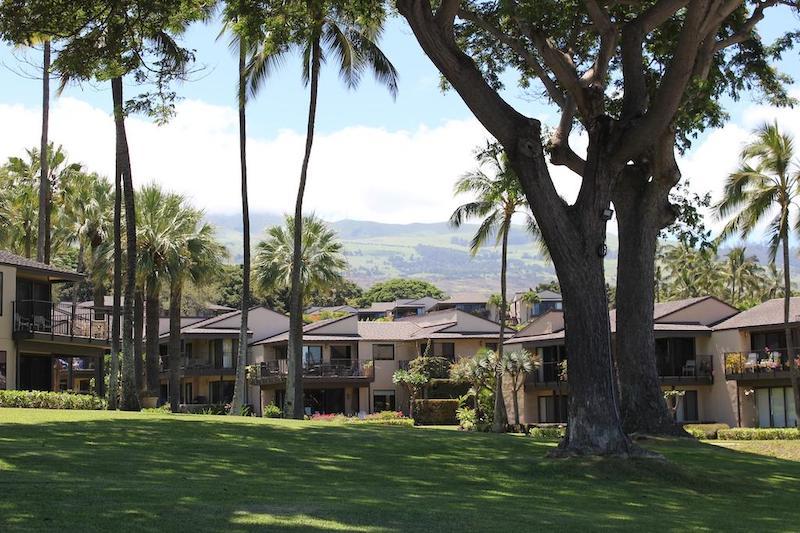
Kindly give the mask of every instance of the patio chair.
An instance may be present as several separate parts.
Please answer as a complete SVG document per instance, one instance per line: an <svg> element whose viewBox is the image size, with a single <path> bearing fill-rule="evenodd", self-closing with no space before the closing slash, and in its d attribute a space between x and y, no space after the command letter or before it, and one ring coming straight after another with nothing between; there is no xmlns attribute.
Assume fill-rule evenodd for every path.
<svg viewBox="0 0 800 533"><path fill-rule="evenodd" d="M783 365L782 362L782 357L780 352L774 351L770 353L770 360L772 364L772 368L776 370L781 369Z"/></svg>
<svg viewBox="0 0 800 533"><path fill-rule="evenodd" d="M696 375L696 360L687 360L683 366L682 371L682 376L686 377L687 376L691 377Z"/></svg>

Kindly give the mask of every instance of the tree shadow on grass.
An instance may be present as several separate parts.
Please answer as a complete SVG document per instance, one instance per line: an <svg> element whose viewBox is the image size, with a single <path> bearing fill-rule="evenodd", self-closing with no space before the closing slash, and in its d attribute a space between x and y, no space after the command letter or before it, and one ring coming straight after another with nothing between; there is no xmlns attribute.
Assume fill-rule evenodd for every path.
<svg viewBox="0 0 800 533"><path fill-rule="evenodd" d="M627 527L669 529L686 528L775 529L790 523L800 490L800 464L689 442L649 443L669 461L594 459L546 460L551 445L520 437L397 427L326 425L307 423L275 423L219 417L141 417L0 425L0 526L24 529L100 530L117 528L159 531L188 530L247 530L442 531L530 529L549 526L560 529Z"/></svg>

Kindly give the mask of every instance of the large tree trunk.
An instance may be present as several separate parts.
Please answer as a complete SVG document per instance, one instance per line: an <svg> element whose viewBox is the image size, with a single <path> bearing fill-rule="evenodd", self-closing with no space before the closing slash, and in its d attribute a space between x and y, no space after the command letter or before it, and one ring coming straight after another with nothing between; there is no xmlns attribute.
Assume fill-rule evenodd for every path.
<svg viewBox="0 0 800 533"><path fill-rule="evenodd" d="M625 431L629 433L688 436L681 426L676 423L667 406L661 388L655 351L654 325L655 275L655 257L657 241L661 228L673 220L674 216L668 202L663 202L663 195L657 190L661 185L660 180L648 180L646 175L630 170L623 173L615 188L613 199L617 212L619 243L617 266L616 349L615 357L620 389L620 410Z"/></svg>
<svg viewBox="0 0 800 533"><path fill-rule="evenodd" d="M136 386L134 359L133 334L135 287L137 264L134 194L132 181L130 157L124 121L122 78L116 77L111 80L114 108L116 138L116 157L119 164L119 173L122 179L125 214L126 244L126 274L124 292L122 338L122 392L120 402L120 409L138 411L140 407Z"/></svg>
<svg viewBox="0 0 800 533"><path fill-rule="evenodd" d="M574 208L570 210L569 220L564 220L557 207L543 200L537 191L547 174L542 149L531 142L521 147L512 145L506 147L510 161L520 179L551 255L562 290L565 323L566 349L569 359L569 383L568 424L566 436L553 456L590 454L626 456L645 453L635 446L623 430L619 410L612 356L608 306L604 270L606 223L602 213L610 204L612 178L620 169L610 168L607 148L610 131L609 120L600 119L589 130L589 148L583 180L596 186L582 188Z"/></svg>
<svg viewBox="0 0 800 533"><path fill-rule="evenodd" d="M313 140L317 99L321 52L318 34L312 45L311 61L310 98L308 117L306 144L295 208L294 219L293 252L290 300L290 324L288 348L288 370L286 396L285 415L290 418L303 419L303 407L302 361L303 329L302 313L303 309L302 250L303 215L302 206Z"/></svg>
<svg viewBox="0 0 800 533"><path fill-rule="evenodd" d="M170 290L168 362L169 364L169 399L172 412L177 413L180 408L180 365L181 361L180 324L182 292L182 280L178 279L173 279L171 283Z"/></svg>
<svg viewBox="0 0 800 533"><path fill-rule="evenodd" d="M789 325L790 321L791 293L790 259L788 234L785 234L782 239L783 248L784 292L784 330L786 338L786 346L788 362L790 366L790 382L792 386L795 403L795 415L796 419L800 424L800 372L795 355L793 345L794 344L791 329Z"/></svg>
<svg viewBox="0 0 800 533"><path fill-rule="evenodd" d="M246 64L245 44L240 41L239 48L239 78L238 87L239 133L241 184L242 217L243 229L243 272L241 304L241 319L234 391L230 414L235 415L241 414L241 410L246 402L246 369L249 338L248 333L248 318L250 294L250 277L251 263L250 254L251 248L247 177L246 144L246 78L245 74Z"/></svg>
<svg viewBox="0 0 800 533"><path fill-rule="evenodd" d="M160 303L159 299L160 287L159 283L151 278L146 284L145 311L146 322L145 335L145 367L147 391L152 395L157 395L159 391L159 387L160 383L159 378L160 367L159 360L159 329Z"/></svg>
<svg viewBox="0 0 800 533"><path fill-rule="evenodd" d="M134 310L134 361L135 383L135 388L138 396L144 391L144 367L143 356L144 352L143 348L144 322L144 298L142 288L137 288L135 293Z"/></svg>
<svg viewBox="0 0 800 533"><path fill-rule="evenodd" d="M509 214L503 225L501 256L500 296L501 302L499 313L500 332L499 334L497 356L497 365L495 373L494 408L492 431L496 433L500 433L505 431L507 426L507 414L503 392L503 381L504 367L503 363L506 322L506 314L507 267L508 235L510 230L511 214Z"/></svg>
<svg viewBox="0 0 800 533"><path fill-rule="evenodd" d="M49 264L50 230L49 220L50 216L50 194L48 146L50 87L51 42L46 39L43 44L42 96L42 120L40 150L40 169L38 225L37 261Z"/></svg>

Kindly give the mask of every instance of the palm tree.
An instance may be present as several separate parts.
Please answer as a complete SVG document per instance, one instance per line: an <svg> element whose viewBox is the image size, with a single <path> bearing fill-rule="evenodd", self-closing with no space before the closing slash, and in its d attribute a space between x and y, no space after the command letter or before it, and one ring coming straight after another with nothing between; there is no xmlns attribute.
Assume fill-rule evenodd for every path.
<svg viewBox="0 0 800 533"><path fill-rule="evenodd" d="M722 200L715 207L717 217L721 219L732 217L725 226L720 236L721 240L737 235L744 239L753 233L762 223L767 222L767 234L769 238L769 261L774 264L779 248L782 248L784 287L784 328L788 360L791 370L790 376L794 394L796 414L800 417L800 374L794 352L790 326L791 285L790 266L790 234L800 229L800 217L798 213L798 199L800 195L800 165L795 158L793 139L790 135L781 133L778 123L765 124L755 131L755 139L745 146L741 154L741 165L726 181Z"/></svg>
<svg viewBox="0 0 800 533"><path fill-rule="evenodd" d="M253 29L253 25L248 23L248 12L242 0L234 0L226 4L224 31L230 31L232 36L230 46L235 49L238 56L237 98L239 125L239 148L240 162L243 248L242 283L242 290L240 307L241 313L235 384L233 398L229 414L233 415L242 414L246 397L246 373L248 338L248 318L250 302L251 268L251 249L247 170L246 125L247 88L250 72L247 67L248 54L253 48L249 43L259 42L263 37L257 29Z"/></svg>
<svg viewBox="0 0 800 533"><path fill-rule="evenodd" d="M144 303L146 320L145 331L145 388L152 395L156 394L159 388L159 325L161 288L169 283L168 263L177 240L183 238L184 198L180 195L164 192L158 185L146 185L137 192L137 240L139 271L141 278L140 285L144 285Z"/></svg>
<svg viewBox="0 0 800 533"><path fill-rule="evenodd" d="M336 234L321 220L313 215L306 215L302 224L302 249L300 267L301 282L304 292L302 296L301 303L314 293L326 293L343 281L342 274L347 266L343 253L343 247ZM283 226L273 226L267 230L266 239L258 243L254 264L254 284L264 294L289 288L292 282L294 233L296 226L292 216L286 214Z"/></svg>
<svg viewBox="0 0 800 533"><path fill-rule="evenodd" d="M749 301L757 294L762 279L763 273L756 256L746 256L746 247L742 246L738 246L731 249L726 256L724 275L728 283L728 288L727 292L729 300L734 306L740 305L746 297Z"/></svg>
<svg viewBox="0 0 800 533"><path fill-rule="evenodd" d="M483 219L471 241L470 249L473 257L488 240L494 237L496 245L501 243L501 257L498 356L498 362L503 359L507 314L507 288L506 284L507 268L508 240L513 218L516 214L524 214L527 218L527 228L538 242L542 242L538 228L528 209L528 203L518 179L508 164L505 154L497 143L490 143L477 153L477 159L481 166L489 166L492 175L485 173L481 167L466 174L458 180L455 186L455 194L472 194L477 199L457 207L450 218L450 225L459 229L468 219L477 218ZM495 382L495 400L493 424L493 432L504 432L507 422L502 385L502 368L498 365Z"/></svg>
<svg viewBox="0 0 800 533"><path fill-rule="evenodd" d="M181 210L178 217L170 231L172 236L169 247L166 251L166 261L169 280L169 395L171 410L176 413L179 409L180 397L180 385L179 370L181 354L180 349L180 323L182 294L184 285L187 281L197 285L202 285L211 281L222 268L222 263L227 253L224 247L216 241L213 226L202 222L204 213L185 204L184 197L176 196L172 203L180 199Z"/></svg>
<svg viewBox="0 0 800 533"><path fill-rule="evenodd" d="M48 177L48 157L44 156L41 161L39 189L39 209L38 232L40 237L37 246L37 260L49 264L50 260L50 240L51 236L50 232L51 199L51 189ZM42 92L42 122L40 146L40 153L45 155L48 151L50 92L51 41L46 37L42 39L43 47Z"/></svg>
<svg viewBox="0 0 800 533"><path fill-rule="evenodd" d="M524 377L534 371L539 365L538 358L526 350L521 349L504 354L501 364L505 373L509 375L513 397L513 404L515 416L515 428L520 426L519 404L518 393L524 383Z"/></svg>
<svg viewBox="0 0 800 533"><path fill-rule="evenodd" d="M297 19L298 29L286 40L286 31L264 31L266 37L250 64L251 87L255 90L262 84L274 66L295 48L299 48L302 55L302 79L305 84L310 84L310 98L308 112L305 151L301 169L294 214L293 270L291 276L289 309L290 319L286 405L286 417L303 418L302 367L302 305L304 290L301 273L303 222L303 201L314 135L319 79L321 65L329 56L335 58L341 78L350 89L356 87L364 70L370 67L378 81L386 85L393 98L397 91L397 71L377 45L383 28L385 12L381 4L377 6L351 2L333 5L320 0L310 0L304 4L306 9ZM278 16L279 26L286 26L286 19Z"/></svg>

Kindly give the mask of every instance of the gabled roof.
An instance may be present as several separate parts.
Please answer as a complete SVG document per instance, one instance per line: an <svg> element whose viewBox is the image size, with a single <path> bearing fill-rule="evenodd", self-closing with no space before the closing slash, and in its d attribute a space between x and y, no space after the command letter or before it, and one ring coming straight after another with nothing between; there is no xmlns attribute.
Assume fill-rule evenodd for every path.
<svg viewBox="0 0 800 533"><path fill-rule="evenodd" d="M784 298L778 298L769 300L742 312L714 326L714 331L744 328L749 328L767 326L777 326L783 324L784 314ZM796 323L800 322L800 297L790 297L789 317L790 323Z"/></svg>
<svg viewBox="0 0 800 533"><path fill-rule="evenodd" d="M446 299L439 302L439 305L470 304L488 304L489 296L485 294L472 292L474 293L458 293L453 295Z"/></svg>
<svg viewBox="0 0 800 533"><path fill-rule="evenodd" d="M241 310L235 310L212 317L181 317L181 335L224 336L234 335L238 333L241 325ZM248 334L252 336L254 341L261 341L264 335L272 335L275 329L282 330L288 329L288 317L263 306L255 306L249 309L250 320L248 324ZM273 316L282 322L275 328L259 328L255 317L265 315ZM169 318L160 318L159 326L160 338L169 337ZM226 320L239 318L232 323L224 324Z"/></svg>
<svg viewBox="0 0 800 533"><path fill-rule="evenodd" d="M69 269L59 267L43 263L17 255L5 250L0 250L0 264L13 266L22 271L38 275L46 276L51 281L79 281L85 277L84 275Z"/></svg>

